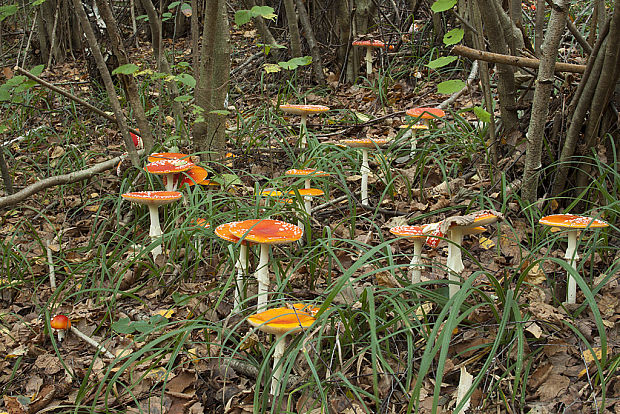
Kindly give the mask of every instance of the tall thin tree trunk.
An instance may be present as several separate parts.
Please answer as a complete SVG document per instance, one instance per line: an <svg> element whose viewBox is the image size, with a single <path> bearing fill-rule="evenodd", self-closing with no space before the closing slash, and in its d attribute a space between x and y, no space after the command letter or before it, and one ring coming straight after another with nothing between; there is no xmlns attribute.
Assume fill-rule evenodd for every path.
<svg viewBox="0 0 620 414"><path fill-rule="evenodd" d="M146 153L150 153L151 149L153 148L154 142L150 126L148 122L142 105L140 99L136 82L132 75L119 75L128 99L133 110L133 113L141 135ZM106 29L114 52L118 60L119 66L125 65L130 63L124 46L122 42L120 33L117 24L107 0L97 0L98 7L102 17L106 25Z"/></svg>
<svg viewBox="0 0 620 414"><path fill-rule="evenodd" d="M306 9L302 0L295 0L300 19L304 32L305 37L309 45L312 58L312 65L316 80L320 85L324 85L326 82L321 59L322 59L316 38Z"/></svg>
<svg viewBox="0 0 620 414"><path fill-rule="evenodd" d="M284 0L284 2L288 25L290 38L291 52L292 57L302 57L301 46L301 40L297 20L297 15L295 9L295 5L293 0Z"/></svg>
<svg viewBox="0 0 620 414"><path fill-rule="evenodd" d="M537 78L537 85L535 89L530 122L527 134L527 144L523 177L522 198L530 203L536 201L542 156L542 149L544 138L544 129L549 107L549 100L553 87L555 61L557 57L559 44L566 25L567 3L563 0L558 0L553 6L547 32L542 48L542 55Z"/></svg>

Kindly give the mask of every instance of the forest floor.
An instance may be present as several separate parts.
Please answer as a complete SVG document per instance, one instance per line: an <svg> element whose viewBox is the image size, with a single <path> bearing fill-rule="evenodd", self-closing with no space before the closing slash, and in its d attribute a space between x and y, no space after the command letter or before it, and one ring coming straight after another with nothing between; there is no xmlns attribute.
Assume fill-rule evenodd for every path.
<svg viewBox="0 0 620 414"><path fill-rule="evenodd" d="M321 304L332 293L333 282L349 274L352 284L332 298L333 317L354 314L350 322L333 322L332 330L343 334L355 331L356 313L381 313L367 309L369 287L376 286L376 306L384 311L382 336L394 338L380 342L382 366L389 365L395 374L377 370L376 355L365 331L338 351L334 332L323 333L335 348L322 351L341 362L326 361L318 376L332 375L321 392L298 385L282 403L290 413L321 412L317 404L325 397L329 413L405 412L411 400L400 384L412 369L414 378L429 340L419 335L408 346L400 329L387 322L399 315L384 308L389 301L408 300L415 295L407 285L407 268L413 245L402 239L391 242L390 227L410 223L429 223L484 208L501 210L505 218L482 235L465 238L463 280L479 271L467 316L453 331L447 352L420 383L419 412L431 412L435 402L443 413L454 409L462 369L482 379L471 396L471 412L582 412L620 413L620 337L620 287L618 283L618 236L585 236L581 244L590 247L580 262L579 272L594 291L594 304L579 292L577 302L587 306L561 306L566 289L566 272L559 259L564 257L565 240L556 234L548 241L541 240L542 230L518 201L505 193L505 186L487 175L484 156L472 142L453 143L460 130L432 135L435 141L421 164L412 164L403 152L371 157L370 187L374 208L365 209L352 199L362 179L354 170L338 177L322 202L348 196L317 211L312 220L313 238L329 233L332 240L352 240L350 245L335 250L333 267L324 256L309 264L299 264L304 246L273 250L282 257L274 273L289 271L286 298ZM155 260L120 245L126 236L145 237L148 227L142 212L114 199L123 192L153 184L142 174L119 177L110 170L86 182L48 189L1 213L0 234L3 246L0 273L0 411L12 414L50 412L249 413L270 406L257 396L256 377L271 366L261 362L263 336L243 321L247 314L233 312L232 300L220 288L233 272L226 246L211 233L204 235L205 249L198 254L190 249L194 241L171 245L168 260ZM266 121L252 110L277 103L282 94L270 89L279 81L255 63L239 73L234 70L259 50L249 30L233 29L233 81L229 105L238 112L229 118L232 160L224 164L241 182L227 190L229 216L266 184L269 177L280 177L295 163L272 136L285 135L284 141L294 141L286 122L298 123L296 116ZM19 124L19 134L0 134L5 142L21 134L27 137L10 145L14 185L19 189L57 171L103 161L123 152L122 140L114 126L50 92L36 88L39 98ZM434 78L420 66L421 79L413 73L385 84L383 102L377 99L378 88L341 84L333 73L328 74L329 88L303 93L306 103L329 105L333 113L309 121L320 145L336 144L341 138L370 137L400 138L398 126L404 122L404 110L418 106L434 107L446 98L435 94ZM103 108L105 99L96 97L82 59L46 70L42 77ZM52 338L47 320L56 313L68 314L76 327L103 342L116 358L95 357L95 350L70 334L61 344ZM437 249L425 248L423 280L434 294L446 297L446 243ZM503 306L475 306L477 300L502 301L497 286L516 288L516 304L524 318L502 326ZM508 182L519 177L522 163L517 144L499 163ZM429 333L442 308L441 301L427 300L413 313L428 319ZM437 127L453 122L456 111L479 104L479 95L464 94ZM132 60L148 67L152 53L148 42L131 51ZM317 378L301 355L292 372L304 381ZM188 39L175 41L179 61L190 60ZM137 217L144 218L121 237L108 235ZM147 109L159 101L155 83L148 87ZM54 265L58 289L50 289L50 264ZM504 329L514 333L510 340L495 342ZM475 121L470 111L459 116L460 122ZM172 130L164 116L160 133ZM266 145L263 149L248 143L255 139ZM389 254L371 247L384 244ZM230 359L242 362L227 370ZM14 75L5 67L4 78ZM187 222L176 216L176 225ZM304 248L320 246L314 241Z"/></svg>

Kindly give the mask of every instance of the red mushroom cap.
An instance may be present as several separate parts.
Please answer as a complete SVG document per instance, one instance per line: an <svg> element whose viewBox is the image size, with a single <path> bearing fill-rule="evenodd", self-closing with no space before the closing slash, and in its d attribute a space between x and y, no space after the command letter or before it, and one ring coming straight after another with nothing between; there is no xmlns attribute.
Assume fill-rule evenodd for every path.
<svg viewBox="0 0 620 414"><path fill-rule="evenodd" d="M182 194L177 191L144 191L140 192L133 192L122 194L122 197L130 201L138 204L151 205L156 205L158 206L168 204L178 200L182 198Z"/></svg>
<svg viewBox="0 0 620 414"><path fill-rule="evenodd" d="M230 231L233 235L251 242L270 244L276 244L291 243L300 239L303 234L303 230L297 226L293 224L277 220L269 219L255 219L253 220L247 220L236 223L230 227Z"/></svg>
<svg viewBox="0 0 620 414"><path fill-rule="evenodd" d="M368 138L364 138L362 139L345 139L341 141L344 145L355 148L371 148L371 149L382 146L390 142L390 139L376 138L378 139Z"/></svg>
<svg viewBox="0 0 620 414"><path fill-rule="evenodd" d="M555 227L579 229L592 228L602 228L607 227L610 225L603 220L595 219L589 217L571 214L557 214L543 217L539 221L540 224Z"/></svg>
<svg viewBox="0 0 620 414"><path fill-rule="evenodd" d="M163 159L183 159L188 158L191 156L190 155L182 153L162 152L164 153L154 153L148 156L148 162L152 162Z"/></svg>
<svg viewBox="0 0 620 414"><path fill-rule="evenodd" d="M439 108L422 107L418 108L413 108L406 111L407 115L415 118L419 117L423 119L428 119L441 118L445 116L445 112Z"/></svg>
<svg viewBox="0 0 620 414"><path fill-rule="evenodd" d="M298 177L321 176L328 176L331 174L326 172L310 168L306 168L308 169L296 169L286 170L285 175Z"/></svg>
<svg viewBox="0 0 620 414"><path fill-rule="evenodd" d="M377 48L386 48L386 44L384 42L377 40L359 40L352 42L353 47L354 46L368 47ZM394 45L390 45L387 50L394 50Z"/></svg>
<svg viewBox="0 0 620 414"><path fill-rule="evenodd" d="M390 228L389 232L395 235L412 238L425 238L429 236L423 232L425 226L402 225L403 226L398 226Z"/></svg>
<svg viewBox="0 0 620 414"><path fill-rule="evenodd" d="M155 174L165 174L178 173L190 170L191 168L195 166L192 162L182 159L160 159L147 164L144 168L147 172Z"/></svg>
<svg viewBox="0 0 620 414"><path fill-rule="evenodd" d="M192 186L196 184L202 184L203 181L205 181L208 174L207 170L199 166L194 166L185 172L185 176L180 180L179 186L182 186L186 184L189 186Z"/></svg>
<svg viewBox="0 0 620 414"><path fill-rule="evenodd" d="M53 317L50 322L50 326L54 329L63 330L68 330L71 326L71 322L67 316L60 314Z"/></svg>
<svg viewBox="0 0 620 414"><path fill-rule="evenodd" d="M233 243L237 243L240 238L234 235L230 232L230 227L239 222L230 222L221 225L215 228L214 232L217 236L225 240ZM245 239L241 244L246 244Z"/></svg>

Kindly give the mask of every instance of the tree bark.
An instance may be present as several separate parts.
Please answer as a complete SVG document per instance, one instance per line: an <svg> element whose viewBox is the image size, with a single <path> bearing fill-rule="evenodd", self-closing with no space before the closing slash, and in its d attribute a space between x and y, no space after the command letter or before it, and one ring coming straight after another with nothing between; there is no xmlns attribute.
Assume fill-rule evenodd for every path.
<svg viewBox="0 0 620 414"><path fill-rule="evenodd" d="M542 57L537 79L537 85L534 92L534 98L532 106L530 123L526 137L527 141L523 179L522 198L526 201L532 203L537 199L538 181L538 174L541 167L542 149L544 138L544 129L549 107L549 98L553 89L555 59L558 53L558 47L564 31L568 6L564 0L557 0L553 7L546 36L542 48Z"/></svg>
<svg viewBox="0 0 620 414"><path fill-rule="evenodd" d="M206 15L203 31L203 41L201 50L200 79L195 91L196 103L202 110L203 121L194 123L194 135L193 140L196 148L201 154L201 158L206 161L221 158L226 150L225 123L225 115L212 112L226 109L224 105L228 89L230 70L230 45L228 21L226 10L226 4L224 0L208 0L205 10Z"/></svg>
<svg viewBox="0 0 620 414"><path fill-rule="evenodd" d="M304 32L304 34L309 46L312 58L312 66L315 76L316 81L321 85L325 85L326 82L321 59L322 59L316 38L306 9L302 0L295 0L300 19Z"/></svg>
<svg viewBox="0 0 620 414"><path fill-rule="evenodd" d="M295 9L295 5L293 0L284 0L285 9L289 31L290 38L291 54L292 57L302 57L301 46L301 40L297 20L297 15Z"/></svg>
<svg viewBox="0 0 620 414"><path fill-rule="evenodd" d="M517 127L518 121L518 116L516 108L516 89L514 77L514 71L511 66L503 64L498 64L498 89L501 117L506 131L512 131ZM478 0L479 5L482 18L486 26L489 43L493 52L508 55L508 49L499 22L499 16L495 13L494 0Z"/></svg>
<svg viewBox="0 0 620 414"><path fill-rule="evenodd" d="M83 30L85 34L98 69L103 79L110 103L116 118L117 123L131 161L134 167L139 167L140 161L134 144L129 132L125 117L120 105L112 79L100 50L99 46L82 4L80 0L73 0L74 8L78 17Z"/></svg>
<svg viewBox="0 0 620 414"><path fill-rule="evenodd" d="M141 103L135 79L132 75L128 75L118 74L121 81L128 99L133 110L133 112L146 152L150 153L154 143L152 132ZM125 50L117 24L107 0L96 0L102 17L106 25L106 29L114 52L117 58L119 66L125 65L130 63Z"/></svg>

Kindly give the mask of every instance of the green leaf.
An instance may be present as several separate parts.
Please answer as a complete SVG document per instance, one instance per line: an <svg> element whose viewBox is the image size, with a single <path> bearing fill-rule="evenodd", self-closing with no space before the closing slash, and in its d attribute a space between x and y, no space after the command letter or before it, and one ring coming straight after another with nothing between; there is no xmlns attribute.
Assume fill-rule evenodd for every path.
<svg viewBox="0 0 620 414"><path fill-rule="evenodd" d="M118 67L112 71L112 74L119 74L130 75L137 71L140 68L136 65L131 63L123 65L122 65Z"/></svg>
<svg viewBox="0 0 620 414"><path fill-rule="evenodd" d="M0 22L7 18L13 15L18 11L18 7L17 4L10 4L8 5L0 6Z"/></svg>
<svg viewBox="0 0 620 414"><path fill-rule="evenodd" d="M461 80L449 80L439 83L437 86L437 92L441 94L452 94L459 91L466 86L465 82Z"/></svg>
<svg viewBox="0 0 620 414"><path fill-rule="evenodd" d="M181 4L181 1L175 1L171 3L168 6L168 8L169 10L174 8Z"/></svg>
<svg viewBox="0 0 620 414"><path fill-rule="evenodd" d="M185 73L176 76L176 80L190 87L190 88L194 88L196 85L196 81L195 79L192 75Z"/></svg>
<svg viewBox="0 0 620 414"><path fill-rule="evenodd" d="M264 69L266 73L276 73L280 71L281 69L279 65L277 64L269 64L269 63L263 65L263 69Z"/></svg>
<svg viewBox="0 0 620 414"><path fill-rule="evenodd" d="M182 3L180 9L182 11L188 10L190 11L192 10L190 5L186 3Z"/></svg>
<svg viewBox="0 0 620 414"><path fill-rule="evenodd" d="M312 57L310 56L305 56L301 57L293 58L285 62L278 62L278 65L283 68L287 70L292 70L296 69L300 66L302 66L309 65L312 61Z"/></svg>
<svg viewBox="0 0 620 414"><path fill-rule="evenodd" d="M436 13L442 12L451 9L456 5L457 1L458 0L436 0L431 7L431 10Z"/></svg>
<svg viewBox="0 0 620 414"><path fill-rule="evenodd" d="M428 63L426 66L432 69L435 69L440 68L449 64L458 59L456 56L446 56L444 57L440 57Z"/></svg>
<svg viewBox="0 0 620 414"><path fill-rule="evenodd" d="M207 113L219 115L222 116L226 116L230 114L230 111L226 110L212 110Z"/></svg>
<svg viewBox="0 0 620 414"><path fill-rule="evenodd" d="M237 26L241 26L251 21L252 16L249 10L239 10L235 12L234 21Z"/></svg>
<svg viewBox="0 0 620 414"><path fill-rule="evenodd" d="M480 121L488 123L492 120L491 119L490 113L483 108L479 106L473 106L473 111L476 116Z"/></svg>
<svg viewBox="0 0 620 414"><path fill-rule="evenodd" d="M120 318L119 320L112 323L112 329L118 333L123 334L132 334L135 330L133 326L131 326L130 319L127 317L123 318Z"/></svg>
<svg viewBox="0 0 620 414"><path fill-rule="evenodd" d="M278 17L277 16L274 12L274 8L273 8L269 6L255 6L250 9L250 13L252 14L252 17L261 17L265 19L274 20Z"/></svg>
<svg viewBox="0 0 620 414"><path fill-rule="evenodd" d="M136 20L143 21L148 21L148 15L141 15L136 17Z"/></svg>
<svg viewBox="0 0 620 414"><path fill-rule="evenodd" d="M40 76L43 71L45 67L46 66L42 64L34 67L29 71L30 73L36 76Z"/></svg>
<svg viewBox="0 0 620 414"><path fill-rule="evenodd" d="M32 2L32 6L36 7L37 6L38 6L44 3L47 0L36 0Z"/></svg>
<svg viewBox="0 0 620 414"><path fill-rule="evenodd" d="M187 102L191 100L192 98L192 96L190 95L182 95L174 98L174 101L177 102Z"/></svg>
<svg viewBox="0 0 620 414"><path fill-rule="evenodd" d="M218 182L226 187L233 185L241 185L242 183L240 179L237 175L233 174L222 174L221 176L216 178L215 181Z"/></svg>
<svg viewBox="0 0 620 414"><path fill-rule="evenodd" d="M443 38L443 41L445 45L453 45L459 43L463 38L464 34L464 30L459 28L455 28L446 33Z"/></svg>

